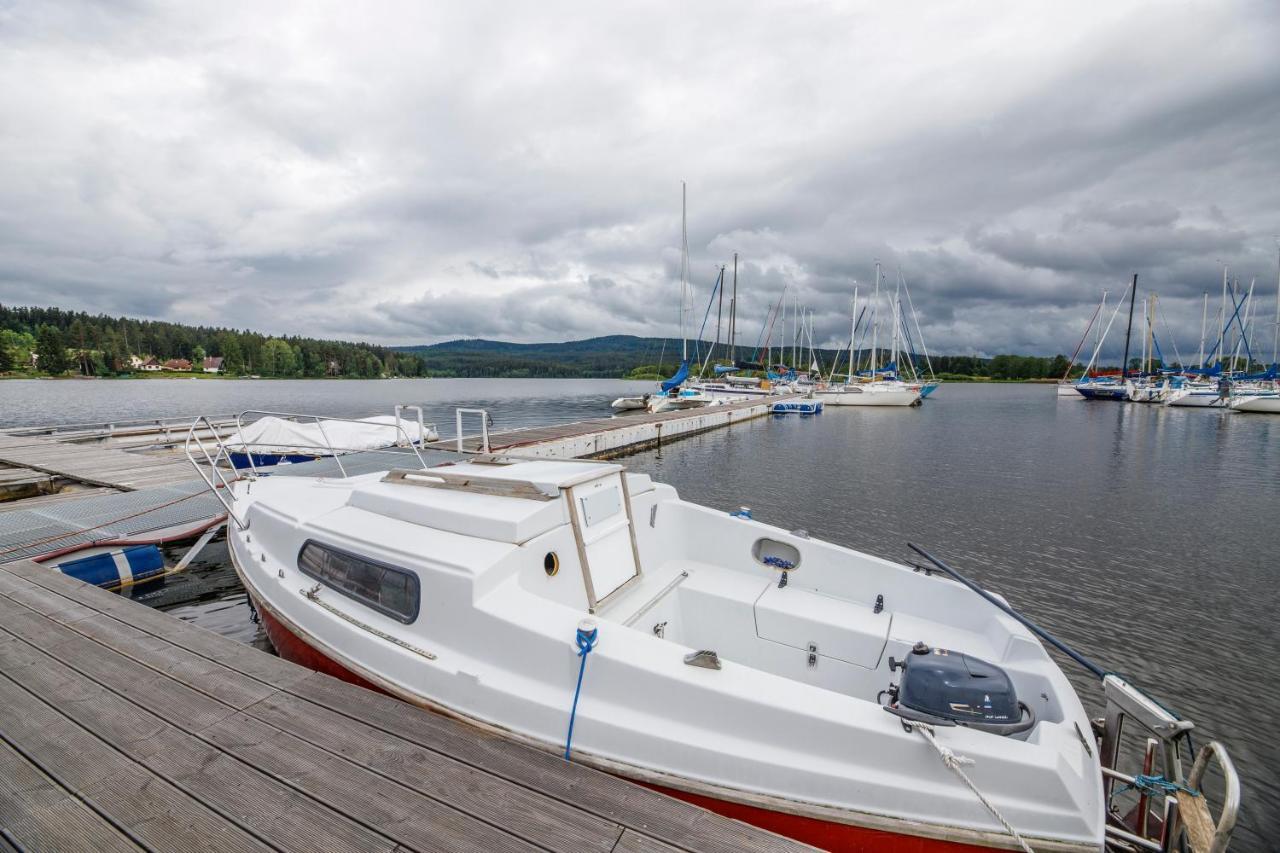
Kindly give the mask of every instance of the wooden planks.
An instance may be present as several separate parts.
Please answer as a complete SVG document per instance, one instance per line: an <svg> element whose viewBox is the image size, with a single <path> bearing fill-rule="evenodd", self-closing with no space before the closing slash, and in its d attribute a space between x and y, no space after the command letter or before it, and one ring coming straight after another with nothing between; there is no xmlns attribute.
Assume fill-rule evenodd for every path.
<svg viewBox="0 0 1280 853"><path fill-rule="evenodd" d="M195 472L187 461L153 458L108 447L69 444L48 438L29 436L12 436L0 434L0 462L68 478L92 485L130 490L151 486L185 482L195 479Z"/></svg>
<svg viewBox="0 0 1280 853"><path fill-rule="evenodd" d="M529 850L668 851L679 850L793 850L799 845L632 784L302 668L29 562L0 565L0 823L22 831L16 842L30 848L175 849Z"/></svg>

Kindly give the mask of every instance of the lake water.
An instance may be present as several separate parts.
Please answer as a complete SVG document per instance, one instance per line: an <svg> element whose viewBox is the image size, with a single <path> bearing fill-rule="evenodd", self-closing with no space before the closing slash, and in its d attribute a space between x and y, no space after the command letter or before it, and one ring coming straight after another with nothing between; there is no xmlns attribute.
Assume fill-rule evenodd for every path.
<svg viewBox="0 0 1280 853"><path fill-rule="evenodd" d="M1226 742L1245 781L1244 813L1233 850L1275 850L1280 833L1280 749L1265 726L1280 703L1280 659L1276 655L1276 529L1280 516L1280 416L1055 399L1053 386L952 384L917 409L828 409L822 416L759 419L629 457L626 465L677 487L684 498L726 510L749 504L758 519L900 561L913 561L905 543L914 541L1008 598L1013 605L1108 669L1123 672L1198 724L1197 744L1216 737ZM153 380L120 382L0 382L0 426L262 408L346 415L385 413L396 402L419 403L450 432L454 405L490 408L497 429L606 415L610 399L648 384L579 380L230 381ZM229 636L265 646L219 544L214 543L188 575L139 594L143 600ZM1088 703L1100 694L1095 682L1076 668L1063 665Z"/></svg>

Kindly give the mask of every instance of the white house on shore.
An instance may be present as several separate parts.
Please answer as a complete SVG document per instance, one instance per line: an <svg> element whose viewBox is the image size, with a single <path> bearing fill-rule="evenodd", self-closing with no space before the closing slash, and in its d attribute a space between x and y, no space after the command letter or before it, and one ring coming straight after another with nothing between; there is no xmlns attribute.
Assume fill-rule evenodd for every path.
<svg viewBox="0 0 1280 853"><path fill-rule="evenodd" d="M205 357L203 361L203 372L208 373L221 373L223 368L224 357Z"/></svg>

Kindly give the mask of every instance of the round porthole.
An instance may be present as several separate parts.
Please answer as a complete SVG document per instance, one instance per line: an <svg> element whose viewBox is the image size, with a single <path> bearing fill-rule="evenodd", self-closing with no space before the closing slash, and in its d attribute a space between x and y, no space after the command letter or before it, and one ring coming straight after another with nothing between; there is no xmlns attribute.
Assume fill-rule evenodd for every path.
<svg viewBox="0 0 1280 853"><path fill-rule="evenodd" d="M559 567L559 560L558 555L554 552L548 552L544 558L544 570L547 576L554 576L558 573Z"/></svg>

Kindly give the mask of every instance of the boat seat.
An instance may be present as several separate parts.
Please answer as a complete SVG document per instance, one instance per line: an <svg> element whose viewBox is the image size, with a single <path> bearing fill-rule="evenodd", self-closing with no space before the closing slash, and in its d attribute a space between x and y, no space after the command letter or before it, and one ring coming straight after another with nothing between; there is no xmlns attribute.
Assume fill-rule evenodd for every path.
<svg viewBox="0 0 1280 853"><path fill-rule="evenodd" d="M839 598L792 586L780 587L770 584L754 605L758 637L808 651L813 646L816 654L870 669L878 666L889 636L893 615L889 610L876 611L872 603Z"/></svg>

